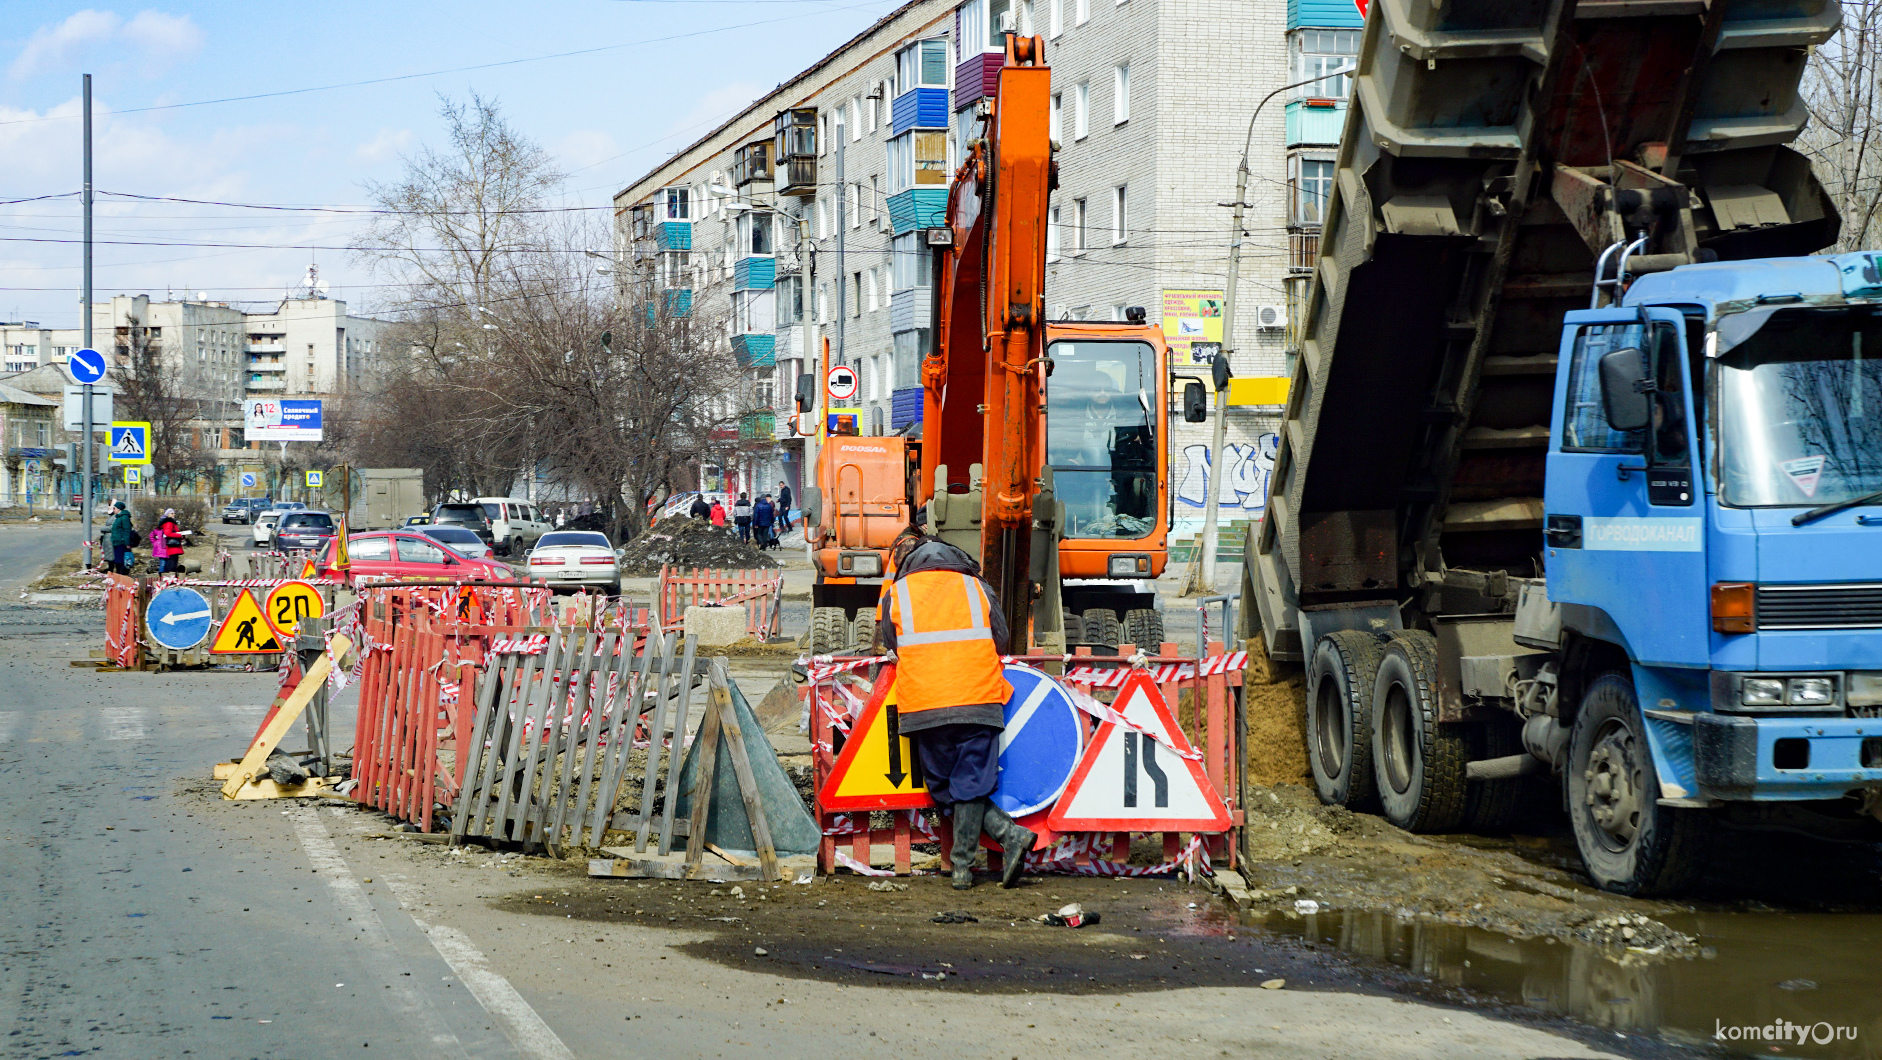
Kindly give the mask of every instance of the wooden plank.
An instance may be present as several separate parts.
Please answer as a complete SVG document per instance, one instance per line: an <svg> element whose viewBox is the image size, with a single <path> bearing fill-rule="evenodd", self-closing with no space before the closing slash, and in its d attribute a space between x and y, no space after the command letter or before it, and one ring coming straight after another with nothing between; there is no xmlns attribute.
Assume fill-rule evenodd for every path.
<svg viewBox="0 0 1882 1060"><path fill-rule="evenodd" d="M685 854L686 865L695 868L701 864L705 842L704 838L716 769L717 751L722 729L722 718L717 710L709 708L703 720L699 737L696 743L700 756L694 784L690 794L690 815L687 832L688 838ZM674 800L670 793L668 800L669 807Z"/></svg>
<svg viewBox="0 0 1882 1060"><path fill-rule="evenodd" d="M665 637L656 633L649 637L639 658L637 670L631 682L624 679L617 710L608 730L605 765L601 787L596 797L590 827L594 845L599 846L609 829L627 831L639 826L624 827L614 813L614 803L618 796L632 748L632 736L636 726L658 649L655 639L664 644Z"/></svg>
<svg viewBox="0 0 1882 1060"><path fill-rule="evenodd" d="M696 875L689 875L688 866L680 856L672 855L665 857L632 855L628 848L610 847L605 852L621 855L613 859L590 859L588 875L592 877L647 878L686 880L714 883L777 880L777 875L766 877L758 866L739 866L715 859L708 860L699 867Z"/></svg>
<svg viewBox="0 0 1882 1060"><path fill-rule="evenodd" d="M667 773L665 785L667 798L661 815L659 853L663 855L670 853L672 848L671 830L675 810L673 794L683 762L687 719L693 694L693 667L697 646L697 635L688 635L685 639L683 662L677 678L679 696L673 723L670 749L667 756Z"/></svg>
<svg viewBox="0 0 1882 1060"><path fill-rule="evenodd" d="M550 850L560 856L562 830L569 816L568 803L579 758L579 737L583 724L582 716L590 702L591 682L599 661L596 652L597 642L606 640L597 636L591 624L580 627L581 649L578 662L572 673L573 682L572 695L567 698L567 714L557 731L556 745L561 762L552 805L549 813L546 840ZM549 774L545 772L545 789ZM555 764L553 755L550 764Z"/></svg>
<svg viewBox="0 0 1882 1060"><path fill-rule="evenodd" d="M465 803L469 808L463 835L486 835L492 805L491 798L499 763L504 756L509 730L509 712L517 691L522 659L518 655L506 653L491 671L496 677L490 708L483 725L475 730L473 740L479 754L478 771L474 778L467 774Z"/></svg>
<svg viewBox="0 0 1882 1060"><path fill-rule="evenodd" d="M602 666L595 672L600 689L583 732L582 742L585 752L580 755L580 784L574 799L571 841L578 845L583 843L584 824L591 817L587 811L590 795L594 787L594 774L602 735L609 717L620 705L622 689L627 682L627 676L619 665L620 659L615 653L625 648L621 634L609 632L601 635L600 648ZM598 847L602 837L596 834L591 845Z"/></svg>
<svg viewBox="0 0 1882 1060"><path fill-rule="evenodd" d="M636 853L645 852L650 827L654 795L658 777L658 765L663 750L667 713L667 677L674 665L673 653L679 638L675 636L665 640L658 670L653 676L654 682L655 704L649 730L649 743L635 843Z"/></svg>
<svg viewBox="0 0 1882 1060"><path fill-rule="evenodd" d="M519 692L510 721L508 749L497 778L499 800L487 834L494 838L516 838L517 834L509 828L517 791L518 776L527 751L525 736L542 685L547 683L547 674L553 670L555 655L559 641L556 633L552 631L539 665L537 656L530 656L525 681ZM544 675L543 681L537 680L538 672Z"/></svg>
<svg viewBox="0 0 1882 1060"><path fill-rule="evenodd" d="M238 767L223 786L222 793L225 799L235 799L241 788L260 774L267 758L325 680L332 667L334 658L351 648L351 639L339 634L332 642L277 714L274 720L264 731L261 739L251 746Z"/></svg>
<svg viewBox="0 0 1882 1060"><path fill-rule="evenodd" d="M550 659L544 666L544 680L529 714L529 732L525 738L525 749L519 760L520 772L519 802L512 807L510 836L523 842L525 852L541 844L543 799L548 787L544 761L552 745L549 730L550 719L563 699L562 690L575 648L573 628L565 628L550 643Z"/></svg>
<svg viewBox="0 0 1882 1060"><path fill-rule="evenodd" d="M457 749L460 786L455 804L450 833L454 843L467 834L474 800L483 796L484 790L480 783L486 758L495 756L494 744L487 753L484 747L491 728L493 709L500 690L506 686L511 663L509 657L486 656L486 666L476 686L474 697L475 707L468 736Z"/></svg>
<svg viewBox="0 0 1882 1060"><path fill-rule="evenodd" d="M714 660L711 698L722 723L762 869L768 878L777 878L778 864L774 845L746 746L729 690L730 681L729 668L723 656Z"/></svg>

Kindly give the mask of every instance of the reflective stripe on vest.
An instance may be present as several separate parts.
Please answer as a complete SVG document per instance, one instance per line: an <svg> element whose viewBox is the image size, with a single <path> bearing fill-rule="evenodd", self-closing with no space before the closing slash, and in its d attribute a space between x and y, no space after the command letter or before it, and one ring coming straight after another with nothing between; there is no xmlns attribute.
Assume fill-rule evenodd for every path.
<svg viewBox="0 0 1882 1060"><path fill-rule="evenodd" d="M897 646L908 646L981 640L991 641L993 636L987 617L985 596L977 580L970 575L960 574L967 608L969 625L964 628L927 632L917 631L914 621L914 610L906 580L895 582L897 616Z"/></svg>

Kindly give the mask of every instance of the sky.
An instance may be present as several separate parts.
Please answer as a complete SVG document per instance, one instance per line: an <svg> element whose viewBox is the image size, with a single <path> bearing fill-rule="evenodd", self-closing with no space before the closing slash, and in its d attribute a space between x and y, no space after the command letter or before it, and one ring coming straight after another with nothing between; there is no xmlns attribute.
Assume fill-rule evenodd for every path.
<svg viewBox="0 0 1882 1060"><path fill-rule="evenodd" d="M524 2L381 0L375 3L186 2L159 6L95 7L10 0L0 42L0 320L77 327L81 280L81 76L94 75L95 298L140 293L266 305L300 284L310 262L353 312L372 311L387 281L348 250L367 218L344 210L367 204L363 182L396 180L405 156L424 144L443 145L440 96L463 100L473 92L498 101L516 129L545 147L566 175L564 202L606 210L611 194L896 7L898 0L535 0ZM259 205L328 207L336 212L260 210ZM240 205L195 205L124 197L158 197Z"/></svg>

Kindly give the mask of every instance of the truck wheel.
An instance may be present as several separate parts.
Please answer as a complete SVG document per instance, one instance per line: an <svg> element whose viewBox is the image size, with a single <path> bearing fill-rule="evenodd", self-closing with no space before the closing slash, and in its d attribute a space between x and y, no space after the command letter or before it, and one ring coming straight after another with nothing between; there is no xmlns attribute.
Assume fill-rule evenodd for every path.
<svg viewBox="0 0 1882 1060"><path fill-rule="evenodd" d="M1115 649L1121 641L1121 627L1115 612L1102 608L1095 608L1085 611L1081 616L1085 642L1094 646L1101 645Z"/></svg>
<svg viewBox="0 0 1882 1060"><path fill-rule="evenodd" d="M1412 832L1431 833L1454 830L1464 820L1468 743L1463 725L1438 722L1440 688L1435 638L1420 629L1395 632L1387 639L1372 694L1372 752L1383 815L1393 824Z"/></svg>
<svg viewBox="0 0 1882 1060"><path fill-rule="evenodd" d="M1139 651L1154 655L1159 653L1165 638L1162 614L1154 609L1135 609L1127 612L1124 621L1124 639L1136 645Z"/></svg>
<svg viewBox="0 0 1882 1060"><path fill-rule="evenodd" d="M858 613L850 627L849 642L856 649L858 654L874 654L874 643L878 616L872 611L864 611Z"/></svg>
<svg viewBox="0 0 1882 1060"><path fill-rule="evenodd" d="M1542 821L1547 811L1547 796L1553 788L1553 777L1546 772L1498 780L1476 780L1467 782L1464 829L1479 833L1506 833L1526 821ZM1476 740L1472 741L1471 760L1492 759L1527 753L1521 738L1522 720L1512 715L1507 718L1496 718L1477 725Z"/></svg>
<svg viewBox="0 0 1882 1060"><path fill-rule="evenodd" d="M1062 615L1063 630L1068 647L1085 643L1085 632L1082 618L1066 609Z"/></svg>
<svg viewBox="0 0 1882 1060"><path fill-rule="evenodd" d="M830 654L841 650L849 644L849 622L841 607L820 607L813 609L811 617L810 650L813 654Z"/></svg>
<svg viewBox="0 0 1882 1060"><path fill-rule="evenodd" d="M1323 802L1355 809L1370 809L1376 800L1371 748L1371 698L1382 652L1378 637L1362 631L1342 631L1322 636L1316 647L1308 676L1306 731L1309 761L1316 791Z"/></svg>
<svg viewBox="0 0 1882 1060"><path fill-rule="evenodd" d="M1579 851L1591 879L1603 889L1629 895L1668 893L1684 887L1704 861L1715 821L1708 811L1663 807L1658 804L1660 786L1650 753L1632 679L1623 673L1606 673L1592 681L1583 697L1570 740L1566 787L1569 812Z"/></svg>

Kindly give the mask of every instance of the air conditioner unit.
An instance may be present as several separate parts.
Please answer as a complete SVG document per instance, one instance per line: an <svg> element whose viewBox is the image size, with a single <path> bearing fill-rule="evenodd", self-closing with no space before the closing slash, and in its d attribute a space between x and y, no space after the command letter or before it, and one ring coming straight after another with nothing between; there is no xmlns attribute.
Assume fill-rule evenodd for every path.
<svg viewBox="0 0 1882 1060"><path fill-rule="evenodd" d="M1274 330L1285 329L1287 325L1287 308L1283 305L1258 306L1255 311L1256 327L1262 330Z"/></svg>

